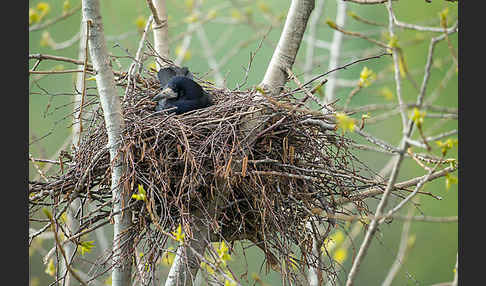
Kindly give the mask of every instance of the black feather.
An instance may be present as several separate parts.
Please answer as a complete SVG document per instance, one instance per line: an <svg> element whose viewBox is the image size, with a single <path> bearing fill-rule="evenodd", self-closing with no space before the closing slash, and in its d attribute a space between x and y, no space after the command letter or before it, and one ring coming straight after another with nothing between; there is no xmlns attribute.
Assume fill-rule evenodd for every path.
<svg viewBox="0 0 486 286"><path fill-rule="evenodd" d="M187 77L191 79L193 79L193 75L192 74L188 69L187 67L182 67L182 68L175 66L171 66L169 67L161 68L158 72L158 77L160 84L161 88L165 88L171 79L176 76L182 76Z"/></svg>
<svg viewBox="0 0 486 286"><path fill-rule="evenodd" d="M177 114L181 114L186 112L211 106L213 104L210 95L197 83L189 77L181 76L174 76L167 82L166 88L169 88L177 94L177 97L168 99L161 94L158 95L153 99L159 102L155 109L157 111L177 107L173 112Z"/></svg>

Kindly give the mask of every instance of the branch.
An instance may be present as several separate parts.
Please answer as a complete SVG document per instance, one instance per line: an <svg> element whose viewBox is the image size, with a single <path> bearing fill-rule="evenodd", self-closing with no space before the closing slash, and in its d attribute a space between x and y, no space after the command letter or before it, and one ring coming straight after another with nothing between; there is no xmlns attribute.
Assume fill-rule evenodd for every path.
<svg viewBox="0 0 486 286"><path fill-rule="evenodd" d="M344 65L330 70L322 74L316 76L302 85L302 87L304 87L317 80L329 74L341 69L345 69L350 66L360 62L366 61L372 59L379 58L385 55L392 55L389 53L385 52L383 53L378 55L372 56L367 57L356 60L355 60ZM300 89L298 88L295 89L290 92L292 93L296 91Z"/></svg>
<svg viewBox="0 0 486 286"><path fill-rule="evenodd" d="M389 0L341 0L345 2L350 2L360 4L381 4L386 2ZM396 1L398 0L394 0L392 1Z"/></svg>
<svg viewBox="0 0 486 286"><path fill-rule="evenodd" d="M84 66L84 60L79 60L71 58L59 56L42 54L29 54L28 58L29 60L34 59L36 59L40 61L45 60L51 60L71 63ZM95 74L92 63L88 63L87 66L87 72ZM112 71L114 75L120 76L124 75L122 74L124 73L117 71ZM84 70L72 70L69 72L84 72ZM30 73L34 73L36 72L32 70Z"/></svg>
<svg viewBox="0 0 486 286"><path fill-rule="evenodd" d="M376 217L373 215L364 216L358 215L351 215L336 214L332 215L325 215L321 217L338 220L351 222L368 219L375 219L390 218L398 220L408 221L408 220L416 222L437 223L458 223L458 216L437 217L429 216L408 216L398 215L394 214L390 216L384 216Z"/></svg>
<svg viewBox="0 0 486 286"><path fill-rule="evenodd" d="M75 73L84 73L85 71L85 70L82 69L80 70L67 69L69 70L51 70L39 71L29 70L29 73L32 74L56 74ZM92 71L86 71L88 73L93 74L95 73Z"/></svg>
<svg viewBox="0 0 486 286"><path fill-rule="evenodd" d="M454 277L451 285L453 286L457 286L458 284L458 270L459 272L458 267L458 253L456 256L456 262L454 270L455 270Z"/></svg>
<svg viewBox="0 0 486 286"><path fill-rule="evenodd" d="M341 46L343 37L343 33L341 31L335 30L333 34L333 38L331 43L330 52L330 56L328 70L333 70L338 67L341 50ZM328 78L329 82L327 84L325 88L325 94L324 103L328 103L334 101L336 97L335 96L336 82L335 80L337 73L332 73ZM337 1L337 9L336 22L338 26L344 27L346 18L346 13L347 3L343 1Z"/></svg>
<svg viewBox="0 0 486 286"><path fill-rule="evenodd" d="M86 89L85 80L86 72L81 73L77 74L75 86L77 91L81 91L81 93L77 92L74 96L73 121L72 128L72 145L76 150L79 146L82 131L82 122L86 115L83 116L83 112L84 100L86 96ZM80 221L76 216L76 212L82 207L80 198L75 198L67 208L66 213L67 218L66 225L69 232L68 235L71 236L79 230L80 226ZM88 40L87 33L89 32L87 23L80 22L79 40L78 59L84 61L84 65L79 65L77 67L86 71L88 59ZM61 273L65 273L65 281L61 281L61 285L71 285L71 276L67 269L66 264L70 265L72 262L76 253L77 246L77 242L70 241L64 246L67 257L70 259L61 265Z"/></svg>
<svg viewBox="0 0 486 286"><path fill-rule="evenodd" d="M204 53L208 63L209 68L213 71L215 79L215 85L219 87L223 87L224 85L224 79L220 72L219 67L220 66L216 60L213 53L213 49L201 24L196 24L196 32L203 48Z"/></svg>
<svg viewBox="0 0 486 286"><path fill-rule="evenodd" d="M324 9L324 5L325 1L323 0L317 0L316 8L313 12L310 17L309 23L308 34L305 39L307 42L307 46L305 60L304 69L303 67L305 73L304 78L306 80L310 79L312 68L314 55L314 51L316 44L315 45L316 39L316 33L318 25L320 19Z"/></svg>
<svg viewBox="0 0 486 286"><path fill-rule="evenodd" d="M135 58L130 66L128 70L128 76L127 83L125 91L124 98L125 99L130 89L132 79L136 74L137 73L141 73L142 66L142 62L143 48L144 46L147 33L154 18L153 16L150 16L146 24L141 38L139 44L135 57ZM133 81L134 89L137 81Z"/></svg>
<svg viewBox="0 0 486 286"><path fill-rule="evenodd" d="M56 18L50 20L43 23L40 23L36 25L29 27L29 32L37 31L43 29L60 21L67 18L75 13L79 10L81 9L81 5L78 6L67 12Z"/></svg>
<svg viewBox="0 0 486 286"><path fill-rule="evenodd" d="M410 206L408 211L407 218L403 225L401 238L397 255L382 285L383 286L390 286L395 277L400 269L400 268L403 263L408 250L410 249L409 244L409 232L411 224L411 220L414 207Z"/></svg>
<svg viewBox="0 0 486 286"><path fill-rule="evenodd" d="M384 193L383 189L377 188L370 188L370 189L362 191L348 198L343 198L339 200L336 200L336 205L341 205L350 202L359 200L364 198L371 197ZM405 181L396 184L393 189L394 190L411 187L417 185L426 175L424 176L415 178ZM451 166L438 171L431 174L427 181L431 181L444 176L449 173L454 172L457 168ZM381 217L379 215L374 217Z"/></svg>

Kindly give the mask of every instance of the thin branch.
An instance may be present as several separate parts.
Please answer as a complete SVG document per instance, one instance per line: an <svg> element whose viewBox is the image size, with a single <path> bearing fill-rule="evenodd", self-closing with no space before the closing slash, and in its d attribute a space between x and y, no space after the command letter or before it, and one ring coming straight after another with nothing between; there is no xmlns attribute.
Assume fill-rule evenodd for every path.
<svg viewBox="0 0 486 286"><path fill-rule="evenodd" d="M336 23L329 23L328 21L329 26L337 31L341 32L342 34L354 37L360 38L366 40L383 48L388 48L388 45L380 41L374 39L366 35L359 32L348 31L343 29L343 28Z"/></svg>
<svg viewBox="0 0 486 286"><path fill-rule="evenodd" d="M374 187L354 194L348 198L342 198L336 201L336 205L340 205L359 200L364 198L371 197L385 193L381 188ZM425 176L422 176L398 183L393 187L392 191L399 189L406 188L417 185ZM449 173L453 172L458 168L450 166L438 171L432 173L428 179L428 182L444 176ZM381 217L381 215L376 215L375 213L375 217Z"/></svg>
<svg viewBox="0 0 486 286"><path fill-rule="evenodd" d="M399 215L395 214L388 216L383 215L379 217L372 215L365 216L359 215L348 215L338 214L330 215L328 214L321 217L328 218L332 218L337 220L353 222L355 221L377 219L390 218L395 220L399 220L408 221L408 220L416 222L435 223L458 223L458 216L437 217L429 216L407 216Z"/></svg>
<svg viewBox="0 0 486 286"><path fill-rule="evenodd" d="M67 48L78 42L78 41L80 38L80 32L77 32L72 38L62 42L56 43L53 40L50 44L50 48L54 50L59 50Z"/></svg>
<svg viewBox="0 0 486 286"><path fill-rule="evenodd" d="M68 262L68 259L60 242L59 239L55 222L51 215L48 216L51 222L51 229L53 230L54 234L55 242L57 246L57 248L61 253L64 259L65 263L67 269L75 279L82 284L82 285L87 286L87 283L81 279L78 275L70 266Z"/></svg>
<svg viewBox="0 0 486 286"><path fill-rule="evenodd" d="M458 284L458 271L459 273L458 264L458 253L456 256L456 262L454 270L454 276L451 286L457 286Z"/></svg>
<svg viewBox="0 0 486 286"><path fill-rule="evenodd" d="M352 61L344 65L330 70L322 74L316 76L311 79L303 84L302 83L302 87L304 87L317 80L325 76L338 70L345 69L350 66L360 62L366 61L372 59L379 58L385 55L392 55L389 53L385 52L381 53L382 54L367 57ZM295 92L299 90L299 88L295 88L295 89L291 91L291 93Z"/></svg>
<svg viewBox="0 0 486 286"><path fill-rule="evenodd" d="M311 76L310 71L311 73L313 63L314 53L316 38L316 33L319 21L324 10L324 6L325 0L317 0L316 6L309 19L308 36L303 39L307 41L306 53L305 58L304 69L305 73L304 76L304 80L309 80Z"/></svg>
<svg viewBox="0 0 486 286"><path fill-rule="evenodd" d="M81 10L82 5L80 3L80 5L70 10L58 17L45 22L34 25L30 27L29 28L29 32L37 31L48 27L60 21L69 17L78 11Z"/></svg>
<svg viewBox="0 0 486 286"><path fill-rule="evenodd" d="M80 70L69 69L65 70L51 70L39 71L29 70L29 73L32 74L56 74L75 73L84 73L85 71L84 69ZM86 72L91 74L95 74L95 72L91 71L86 71Z"/></svg>
<svg viewBox="0 0 486 286"><path fill-rule="evenodd" d="M338 70L339 61L343 36L342 32L336 29L333 34L330 50L330 56L328 70ZM325 88L325 94L324 103L328 103L335 100L335 95L336 83L335 79L338 73L332 73L328 78L329 82ZM344 28L346 17L346 13L347 3L343 1L337 1L336 24Z"/></svg>
<svg viewBox="0 0 486 286"><path fill-rule="evenodd" d="M81 23L86 25L84 30L86 33L81 40L85 40L85 42L79 46L85 50L82 52L84 55L83 72L82 77L78 79L81 81L80 85L82 86L81 99L80 98L79 112L74 116L78 121L78 125L79 129L76 132L79 134L77 136L73 136L73 138L77 138L77 142L75 142L76 146L79 146L81 136L80 136L83 130L82 121L82 116L84 104L86 96L86 76L88 65L88 42L90 30L89 22Z"/></svg>
<svg viewBox="0 0 486 286"><path fill-rule="evenodd" d="M214 56L213 52L213 48L210 43L207 37L205 30L204 30L202 25L198 24L196 27L196 32L200 42L203 48L204 53L208 63L209 68L212 70L215 78L215 82L216 86L221 87L225 86L224 85L224 79L219 69L219 65Z"/></svg>
<svg viewBox="0 0 486 286"><path fill-rule="evenodd" d="M389 0L342 0L342 1L355 3L360 4L371 4L369 5L376 4L380 4L385 3ZM398 0L394 0L392 1L396 1Z"/></svg>
<svg viewBox="0 0 486 286"><path fill-rule="evenodd" d="M125 91L124 98L125 99L130 89L131 85L132 79L136 74L136 73L140 73L142 68L142 62L143 48L144 46L147 33L154 18L152 14L148 20L145 26L141 39L140 39L135 58L130 66L128 70L128 76L127 83ZM137 81L133 81L134 86L135 85ZM149 0L150 4L152 2Z"/></svg>
<svg viewBox="0 0 486 286"><path fill-rule="evenodd" d="M402 232L398 251L395 259L382 285L383 286L390 286L401 267L404 262L407 252L409 249L409 234L412 218L414 207L410 206L407 216L402 228Z"/></svg>

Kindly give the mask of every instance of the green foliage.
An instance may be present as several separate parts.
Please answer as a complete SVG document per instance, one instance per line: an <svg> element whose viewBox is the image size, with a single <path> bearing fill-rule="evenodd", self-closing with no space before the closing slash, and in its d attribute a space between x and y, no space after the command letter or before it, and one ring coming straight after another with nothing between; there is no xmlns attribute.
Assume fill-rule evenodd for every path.
<svg viewBox="0 0 486 286"><path fill-rule="evenodd" d="M93 247L95 247L94 240L90 240L92 241L81 241L79 244L81 253L83 256L87 253L90 253Z"/></svg>
<svg viewBox="0 0 486 286"><path fill-rule="evenodd" d="M132 198L137 199L135 200L139 200L146 201L147 200L146 196L146 192L143 187L143 186L139 184L138 187L138 193L134 194L132 194Z"/></svg>

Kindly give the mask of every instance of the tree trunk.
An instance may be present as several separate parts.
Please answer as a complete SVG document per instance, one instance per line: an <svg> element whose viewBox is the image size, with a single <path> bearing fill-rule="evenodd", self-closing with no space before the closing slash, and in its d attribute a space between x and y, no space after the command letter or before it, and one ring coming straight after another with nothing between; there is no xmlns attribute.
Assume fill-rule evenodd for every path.
<svg viewBox="0 0 486 286"><path fill-rule="evenodd" d="M153 6L152 13L154 17L153 31L154 39L154 48L157 53L161 57L165 59L169 59L169 51L168 28L168 19L165 0L146 0L152 2ZM164 61L160 66L157 61L157 70L164 66Z"/></svg>
<svg viewBox="0 0 486 286"><path fill-rule="evenodd" d="M108 55L98 0L82 0L83 23L89 22L89 35L88 40L89 52L96 75L96 82L101 104L103 111L108 139L108 146L110 154L111 166L111 187L113 199L113 213L120 212L123 207L127 205L129 198L128 190L124 190L121 182L121 178L124 171L123 160L123 154L120 150L122 136L123 122L120 99L116 92L113 72ZM114 265L112 273L112 286L130 286L132 253L132 246L133 242L129 239L127 230L131 225L131 215L129 210L126 210L113 216L114 220L114 234L113 251Z"/></svg>
<svg viewBox="0 0 486 286"><path fill-rule="evenodd" d="M315 0L292 0L286 20L278 43L267 69L262 82L261 83L262 87L269 89L271 93L279 93L288 79L287 68L291 69L295 61L306 27L310 15L315 5Z"/></svg>

